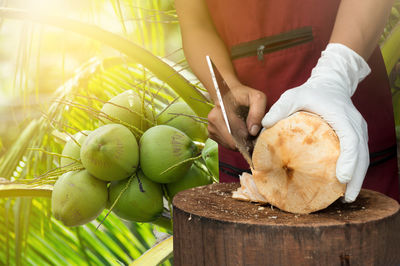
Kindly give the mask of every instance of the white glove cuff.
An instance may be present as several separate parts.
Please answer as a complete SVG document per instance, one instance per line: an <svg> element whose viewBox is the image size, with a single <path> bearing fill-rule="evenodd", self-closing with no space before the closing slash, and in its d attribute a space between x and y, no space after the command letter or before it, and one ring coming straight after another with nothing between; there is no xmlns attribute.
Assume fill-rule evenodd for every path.
<svg viewBox="0 0 400 266"><path fill-rule="evenodd" d="M353 95L358 85L371 71L366 61L357 53L345 45L338 43L329 43L326 48L322 53L320 58L316 66L312 72L311 79L318 77L324 78L327 81L339 82L342 84L342 88L346 88L349 98Z"/></svg>

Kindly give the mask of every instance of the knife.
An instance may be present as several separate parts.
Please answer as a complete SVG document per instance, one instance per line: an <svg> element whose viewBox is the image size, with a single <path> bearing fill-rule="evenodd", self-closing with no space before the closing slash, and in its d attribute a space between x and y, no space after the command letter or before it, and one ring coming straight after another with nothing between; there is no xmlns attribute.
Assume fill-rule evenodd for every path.
<svg viewBox="0 0 400 266"><path fill-rule="evenodd" d="M232 92L215 65L209 56L207 54L206 59L220 106L225 123L228 131L232 136L236 146L252 169L254 167L251 158L257 136L250 135L248 131L246 121L249 110L248 106L239 105L236 100Z"/></svg>

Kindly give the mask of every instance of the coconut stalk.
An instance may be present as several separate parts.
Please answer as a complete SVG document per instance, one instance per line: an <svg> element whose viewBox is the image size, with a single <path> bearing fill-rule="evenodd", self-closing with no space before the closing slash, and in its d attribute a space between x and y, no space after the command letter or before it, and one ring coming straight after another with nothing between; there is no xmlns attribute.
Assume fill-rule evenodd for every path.
<svg viewBox="0 0 400 266"><path fill-rule="evenodd" d="M0 16L4 18L24 20L30 20L36 22L42 23L68 30L99 41L125 54L133 60L141 64L150 71L157 77L165 82L178 93L187 104L192 108L195 113L201 117L206 117L212 106L205 104L209 100L200 92L187 80L173 68L156 56L147 50L139 46L125 38L100 28L94 25L89 24L66 18L35 12L30 12L20 9L4 8L0 8Z"/></svg>
<svg viewBox="0 0 400 266"><path fill-rule="evenodd" d="M50 198L52 193L53 186L51 185L44 185L38 186L25 184L7 183L4 184L0 183L0 198L21 197L39 197Z"/></svg>
<svg viewBox="0 0 400 266"><path fill-rule="evenodd" d="M12 147L0 161L0 177L10 178L13 172L16 168L31 142L32 137L36 134L39 128L40 124L38 120L32 120L28 125L23 131L20 135L17 140Z"/></svg>
<svg viewBox="0 0 400 266"><path fill-rule="evenodd" d="M18 264L24 264L21 258L28 257L28 262L37 261L50 264L76 264L79 257L76 252L79 248L87 251L91 260L94 265L104 264L106 261L115 262L115 257L118 257L120 262L126 264L141 254L151 245L153 240L151 228L146 225L133 225L139 235L144 235L143 240L137 239L117 218L112 215L104 222L108 225L96 231L93 224L85 225L85 229L80 232L81 238L80 247L76 245L72 234L60 225L57 220L50 223L51 230L47 230L42 226L48 226L46 221L39 223L35 220L32 221L32 214L29 204L19 204L28 208L15 208L16 212L21 213L20 217L15 223L17 228L22 230L9 230L10 239L16 239L17 244L9 249L4 245L8 257L12 254L16 254ZM20 137L1 159L0 168L8 168L11 173L3 176L9 178L12 174L16 179L37 172L36 165L41 166L47 164L33 149L27 150L22 143L27 143L26 147L34 146L39 147L46 145L42 138L50 136L44 119L34 120L34 125L29 125L29 132L37 133L25 138ZM29 196L40 197L34 192L39 188L37 184L33 185L21 184L12 184L15 186L8 186L0 197L20 197ZM93 72L86 72L85 75L76 76L74 84L63 84L63 89L86 85ZM53 104L49 110L49 121L58 121L64 105ZM12 173L25 154L23 170L16 170L18 177ZM68 89L64 91L59 89L54 95L61 98L66 96L72 90ZM114 243L114 239L119 239L125 247L120 247ZM56 248L52 247L49 239L50 235L57 244ZM52 164L52 157L48 155L47 170ZM75 124L84 122L81 116L80 119L73 120ZM62 243L62 239L59 235L71 237ZM117 222L121 227L113 231ZM114 92L113 88L108 88L106 92ZM33 230L26 230L27 223ZM57 227L61 233L53 233ZM104 233L105 229L113 233ZM45 192L51 195L51 190ZM8 219L8 214L2 219ZM29 232L29 241L26 239ZM0 258L0 264L4 261ZM39 201L33 200L34 204ZM97 67L92 69L97 71ZM123 227L125 231L119 229ZM29 248L24 247L29 244ZM10 262L10 258L5 261ZM4 193L13 193L7 195ZM23 256L24 252L28 254Z"/></svg>

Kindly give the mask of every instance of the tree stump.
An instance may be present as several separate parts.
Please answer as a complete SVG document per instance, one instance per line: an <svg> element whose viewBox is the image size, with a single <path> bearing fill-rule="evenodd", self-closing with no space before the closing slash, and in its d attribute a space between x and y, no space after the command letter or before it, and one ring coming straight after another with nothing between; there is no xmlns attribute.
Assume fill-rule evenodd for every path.
<svg viewBox="0 0 400 266"><path fill-rule="evenodd" d="M239 187L238 183L217 183L180 192L173 199L174 261L174 266L201 265L291 265L396 265L400 265L400 207L396 201L380 193L368 190L362 190L356 201L350 204L344 204L338 200L326 209L315 213L299 215L284 212L269 205L258 205L253 203L239 201L231 198L232 192Z"/></svg>

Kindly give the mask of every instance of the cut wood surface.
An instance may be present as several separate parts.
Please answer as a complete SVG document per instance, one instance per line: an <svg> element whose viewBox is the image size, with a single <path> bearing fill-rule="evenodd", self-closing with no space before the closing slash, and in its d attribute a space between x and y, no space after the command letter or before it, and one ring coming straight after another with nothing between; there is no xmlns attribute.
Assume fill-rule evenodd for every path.
<svg viewBox="0 0 400 266"><path fill-rule="evenodd" d="M254 168L251 176L246 175L241 178L242 190L253 190L245 184L254 184L261 196L269 203L285 211L296 213L308 213L324 209L344 194L346 185L340 183L336 177L336 163L340 150L339 140L334 131L320 116L305 112L297 112L272 126L261 133L256 142L252 157ZM240 189L236 196L240 199L244 199ZM245 179L252 179L252 183Z"/></svg>
<svg viewBox="0 0 400 266"><path fill-rule="evenodd" d="M336 201L326 209L310 214L295 214L282 211L269 205L259 205L252 203L233 199L232 194L240 185L236 183L229 183L221 184L217 183L180 192L174 198L174 266L185 265L400 265L400 212L399 204L394 200L382 194L368 190L362 190L355 203L346 204Z"/></svg>

